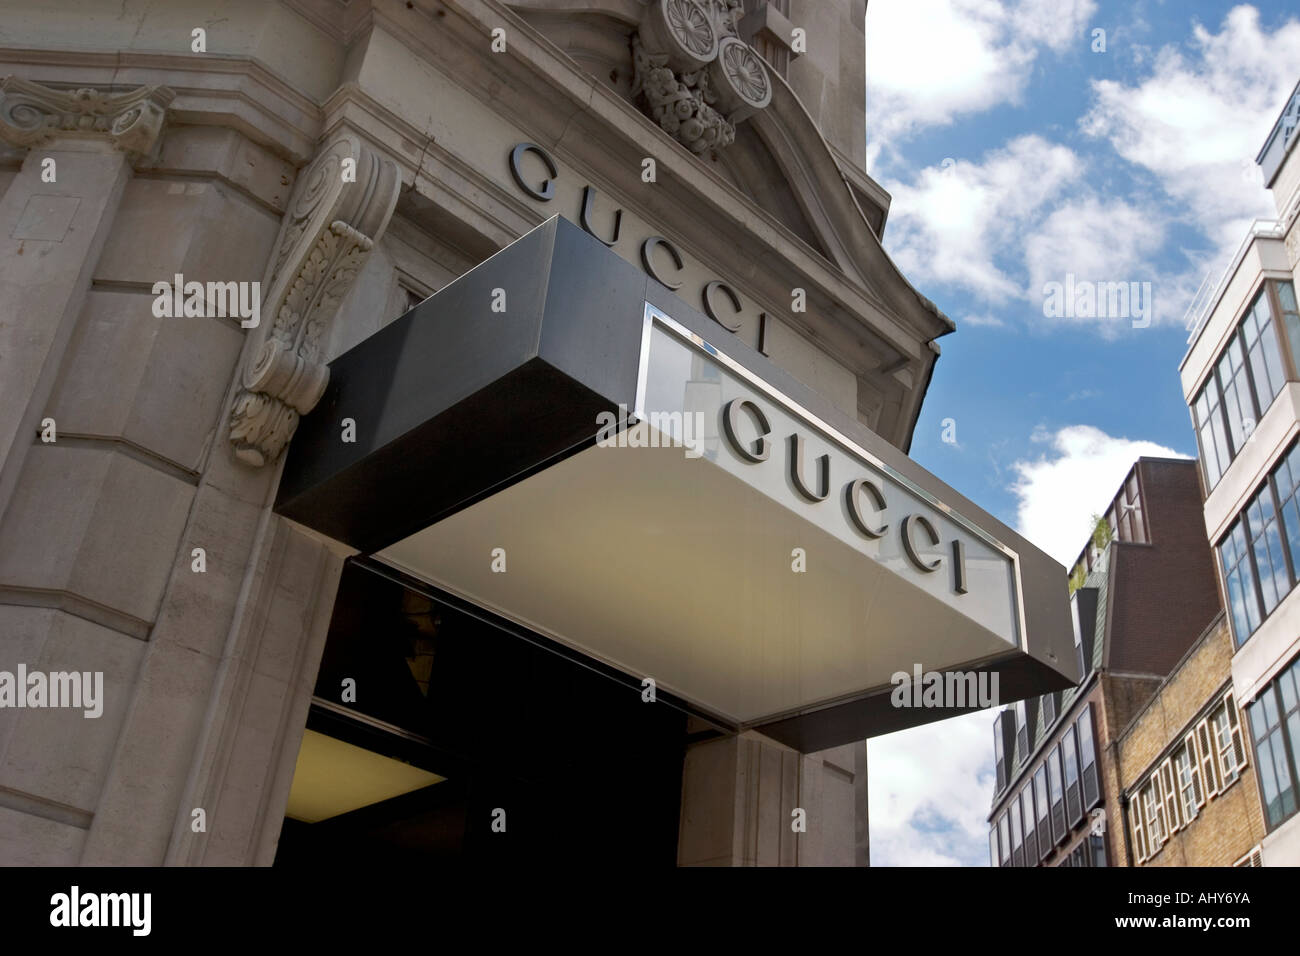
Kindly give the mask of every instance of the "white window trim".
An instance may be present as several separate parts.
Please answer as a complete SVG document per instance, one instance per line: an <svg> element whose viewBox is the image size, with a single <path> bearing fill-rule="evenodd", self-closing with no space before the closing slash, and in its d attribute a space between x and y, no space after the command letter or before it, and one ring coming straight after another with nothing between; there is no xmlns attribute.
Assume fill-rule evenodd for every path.
<svg viewBox="0 0 1300 956"><path fill-rule="evenodd" d="M1202 781L1207 799L1217 795L1220 791L1217 754L1214 748L1214 737L1207 717L1199 722L1196 727L1198 755L1202 770Z"/></svg>
<svg viewBox="0 0 1300 956"><path fill-rule="evenodd" d="M1167 757L1159 769L1161 781L1166 818L1171 835L1181 829L1183 825L1180 796L1178 792L1172 759Z"/></svg>
<svg viewBox="0 0 1300 956"><path fill-rule="evenodd" d="M1184 739L1184 751L1187 756L1191 770L1190 774L1192 782L1195 804L1198 809L1206 804L1208 798L1203 785L1199 755L1196 739L1195 727L1187 733Z"/></svg>
<svg viewBox="0 0 1300 956"><path fill-rule="evenodd" d="M1174 753L1173 758L1178 789L1181 814L1184 820L1184 826L1188 825L1197 818L1199 806L1196 802L1194 781L1192 771L1194 764L1194 759L1189 756L1185 746Z"/></svg>

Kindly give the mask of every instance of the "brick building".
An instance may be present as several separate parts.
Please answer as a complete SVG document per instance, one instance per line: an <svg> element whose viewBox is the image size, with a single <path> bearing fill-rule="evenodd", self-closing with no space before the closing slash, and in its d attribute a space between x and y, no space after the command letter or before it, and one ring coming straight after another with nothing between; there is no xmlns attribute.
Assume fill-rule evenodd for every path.
<svg viewBox="0 0 1300 956"><path fill-rule="evenodd" d="M1070 581L1076 659L1083 677L1078 687L1020 702L1000 712L994 723L996 790L990 816L990 856L994 866L1117 866L1127 859L1121 809L1124 784L1116 752L1124 730L1141 714L1189 650L1221 614L1210 552L1201 535L1199 486L1195 461L1142 458L1135 463L1072 568Z"/></svg>
<svg viewBox="0 0 1300 956"><path fill-rule="evenodd" d="M1231 679L1232 641L1226 617L1220 615L1190 648L1149 701L1120 733L1115 746L1128 865L1173 866L1259 865L1259 844L1265 833L1254 768L1244 739L1242 715L1234 696Z"/></svg>

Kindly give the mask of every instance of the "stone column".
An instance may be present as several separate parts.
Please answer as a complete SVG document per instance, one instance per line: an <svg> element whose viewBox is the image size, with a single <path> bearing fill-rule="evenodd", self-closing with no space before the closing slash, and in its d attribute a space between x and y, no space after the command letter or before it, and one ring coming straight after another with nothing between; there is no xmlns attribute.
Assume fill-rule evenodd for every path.
<svg viewBox="0 0 1300 956"><path fill-rule="evenodd" d="M107 236L131 170L131 161L154 151L173 92L162 87L146 87L124 95L109 95L90 89L60 91L9 76L0 81L0 140L29 150L20 171L0 201L0 516L5 512L50 397L62 357L89 288L91 274Z"/></svg>
<svg viewBox="0 0 1300 956"><path fill-rule="evenodd" d="M93 274L115 228L133 166L154 154L173 93L162 87L145 87L123 94L57 89L6 76L0 83L0 140L26 152L21 169L0 199L0 670L25 665L32 672L73 671L103 674L100 715L90 718L76 708L5 709L0 715L0 857L5 863L66 864L77 862L112 751L150 613L149 572L157 567L158 554L122 556L134 542L177 519L182 500L138 463L103 453L77 437L78 421L55 408L77 329L87 313Z"/></svg>

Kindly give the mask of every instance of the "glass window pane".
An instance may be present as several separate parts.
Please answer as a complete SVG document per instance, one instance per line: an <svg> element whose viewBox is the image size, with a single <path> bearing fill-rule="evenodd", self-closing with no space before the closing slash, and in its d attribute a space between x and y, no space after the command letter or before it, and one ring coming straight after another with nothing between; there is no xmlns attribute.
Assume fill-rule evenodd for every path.
<svg viewBox="0 0 1300 956"><path fill-rule="evenodd" d="M1095 751L1092 732L1090 709L1085 707L1084 712L1076 723L1079 739L1080 760L1083 767L1091 766L1095 759Z"/></svg>
<svg viewBox="0 0 1300 956"><path fill-rule="evenodd" d="M1255 566L1264 603L1263 614L1268 616L1290 589L1290 579L1282 549L1281 530L1274 508L1271 489L1266 485L1248 505L1246 511Z"/></svg>
<svg viewBox="0 0 1300 956"><path fill-rule="evenodd" d="M1048 769L1050 798L1053 805L1061 800L1063 794L1058 757L1058 750L1054 747L1048 758Z"/></svg>
<svg viewBox="0 0 1300 956"><path fill-rule="evenodd" d="M1266 292L1262 291L1243 320L1242 329L1247 346L1256 393L1257 404L1262 416L1281 389L1285 379L1279 345Z"/></svg>
<svg viewBox="0 0 1300 956"><path fill-rule="evenodd" d="M1234 635L1237 645L1243 644L1259 625L1261 616L1255 584L1254 573L1246 547L1246 535L1243 521L1239 519L1219 545L1220 557L1227 586Z"/></svg>
<svg viewBox="0 0 1300 956"><path fill-rule="evenodd" d="M1274 472L1273 479L1281 509L1286 542L1294 567L1300 560L1300 444L1296 444L1282 460Z"/></svg>
<svg viewBox="0 0 1300 956"><path fill-rule="evenodd" d="M1196 428L1207 487L1212 488L1216 485L1227 462L1227 449L1219 442L1223 432L1221 425L1216 431L1213 424L1219 419L1219 410L1216 401L1211 397L1215 392L1215 385L1212 377L1193 404L1194 423Z"/></svg>
<svg viewBox="0 0 1300 956"><path fill-rule="evenodd" d="M1300 317L1293 285L1289 282L1281 282L1276 285L1283 312L1282 320L1286 336L1289 341L1290 350L1296 367L1300 368Z"/></svg>
<svg viewBox="0 0 1300 956"><path fill-rule="evenodd" d="M1240 451L1257 422L1257 418L1249 389L1244 356L1240 339L1234 336L1228 343L1217 367L1219 383L1223 393L1223 413L1228 429L1233 456Z"/></svg>
<svg viewBox="0 0 1300 956"><path fill-rule="evenodd" d="M1065 786L1071 786L1077 783L1079 771L1076 754L1076 745L1072 729L1067 728L1061 743L1064 764Z"/></svg>

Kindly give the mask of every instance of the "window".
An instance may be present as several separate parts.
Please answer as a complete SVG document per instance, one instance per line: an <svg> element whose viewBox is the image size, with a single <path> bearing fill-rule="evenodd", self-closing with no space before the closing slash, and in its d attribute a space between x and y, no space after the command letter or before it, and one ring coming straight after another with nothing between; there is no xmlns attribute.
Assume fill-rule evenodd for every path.
<svg viewBox="0 0 1300 956"><path fill-rule="evenodd" d="M1058 747L1053 747L1047 758L1049 794L1050 798L1052 830L1054 844L1063 839L1067 832L1065 824L1065 813L1061 773Z"/></svg>
<svg viewBox="0 0 1300 956"><path fill-rule="evenodd" d="M1218 776L1217 757L1213 740L1207 721L1203 721L1196 727L1196 735L1201 772L1201 776L1207 797L1217 795L1220 789Z"/></svg>
<svg viewBox="0 0 1300 956"><path fill-rule="evenodd" d="M1228 343L1216 366L1216 373L1223 398L1223 410L1228 429L1230 444L1234 457L1241 451L1249 434L1258 420L1250 393L1249 375L1240 341L1235 335Z"/></svg>
<svg viewBox="0 0 1300 956"><path fill-rule="evenodd" d="M1205 802L1200 790L1199 769L1196 758L1194 737L1189 734L1184 741L1184 745L1173 756L1179 794L1181 801L1181 814L1184 821L1189 823L1197 817L1199 808Z"/></svg>
<svg viewBox="0 0 1300 956"><path fill-rule="evenodd" d="M1231 459L1227 441L1227 434L1219 401L1217 387L1212 374L1193 404L1193 416L1198 438L1205 475L1207 488L1211 489L1215 486Z"/></svg>
<svg viewBox="0 0 1300 956"><path fill-rule="evenodd" d="M1026 866L1032 866L1037 863L1039 856L1033 795L1033 787L1031 783L1023 787L1020 795L1021 809L1024 831L1024 861Z"/></svg>
<svg viewBox="0 0 1300 956"><path fill-rule="evenodd" d="M1297 659L1260 693L1258 698L1247 710L1255 748L1256 771L1266 816L1271 829L1296 813L1300 780L1297 776L1300 771L1300 659Z"/></svg>
<svg viewBox="0 0 1300 956"><path fill-rule="evenodd" d="M1008 814L1004 812L998 821L999 843L999 857L1000 865L1004 866L1007 865L1010 855Z"/></svg>
<svg viewBox="0 0 1300 956"><path fill-rule="evenodd" d="M1061 752L1063 764L1064 785L1067 815L1067 820L1071 826L1077 825L1082 815L1082 808L1079 781L1079 768L1075 733L1073 726L1068 726L1061 740Z"/></svg>
<svg viewBox="0 0 1300 956"><path fill-rule="evenodd" d="M1220 543L1218 548L1226 585L1232 620L1232 628L1237 646L1242 645L1258 626L1261 620L1258 595L1255 583L1254 574L1247 549L1245 519L1239 519Z"/></svg>
<svg viewBox="0 0 1300 956"><path fill-rule="evenodd" d="M1140 863L1146 860L1150 854L1146 836L1146 828L1144 820L1144 813L1139 791L1137 796L1130 802L1130 815L1133 833L1134 850L1136 859Z"/></svg>
<svg viewBox="0 0 1300 956"><path fill-rule="evenodd" d="M1073 610L1075 618L1074 639L1074 643L1076 659L1082 678L1087 678L1090 668L1086 666L1082 633L1079 620L1079 613L1076 599Z"/></svg>
<svg viewBox="0 0 1300 956"><path fill-rule="evenodd" d="M997 792L1001 792L1007 786L1007 763L1003 745L1002 719L1000 714L994 723L994 743Z"/></svg>
<svg viewBox="0 0 1300 956"><path fill-rule="evenodd" d="M1042 700L1043 724L1044 728L1050 727L1056 716L1056 694L1049 694L1043 695Z"/></svg>
<svg viewBox="0 0 1300 956"><path fill-rule="evenodd" d="M1270 614L1290 589L1290 576L1282 546L1280 527L1274 507L1272 488L1267 482L1245 508L1255 569L1263 604L1263 616Z"/></svg>
<svg viewBox="0 0 1300 956"><path fill-rule="evenodd" d="M1222 789L1226 789L1229 784L1237 779L1241 768L1245 762L1245 756L1240 727L1239 719L1232 695L1228 695L1224 703L1215 713L1213 718L1214 734L1219 755Z"/></svg>
<svg viewBox="0 0 1300 956"><path fill-rule="evenodd" d="M1274 483L1285 532L1287 548L1294 564L1297 557L1300 557L1300 444L1297 444L1282 458L1274 474Z"/></svg>
<svg viewBox="0 0 1300 956"><path fill-rule="evenodd" d="M1184 822L1181 815L1178 791L1176 786L1172 760L1167 758L1159 769L1159 776L1163 798L1163 807L1168 828L1171 835L1182 827Z"/></svg>
<svg viewBox="0 0 1300 956"><path fill-rule="evenodd" d="M1297 301L1294 288L1291 282L1280 282L1275 284L1282 313L1283 325L1289 342L1294 366L1300 369L1300 312L1297 308Z"/></svg>
<svg viewBox="0 0 1300 956"><path fill-rule="evenodd" d="M1262 289L1241 325L1242 337L1248 354L1258 407L1261 417L1281 390L1286 379L1278 337L1272 323L1272 315L1266 288Z"/></svg>
<svg viewBox="0 0 1300 956"><path fill-rule="evenodd" d="M1197 431L1207 488L1214 488L1231 461L1249 440L1262 415L1270 406L1285 382L1286 374L1277 325L1274 321L1268 289L1264 288L1259 293L1225 347L1192 405L1193 420ZM1294 292L1286 299L1279 285L1279 300L1283 302L1283 317L1288 326L1292 319L1286 312L1286 303L1294 304Z"/></svg>
<svg viewBox="0 0 1300 956"><path fill-rule="evenodd" d="M1094 867L1107 867L1107 857L1105 841L1102 837L1095 835L1089 835L1088 842L1091 856L1090 865Z"/></svg>
<svg viewBox="0 0 1300 956"><path fill-rule="evenodd" d="M1010 819L1011 842L1012 848L1012 865L1017 866L1023 866L1023 836L1021 814L1021 806L1018 796L1011 802L1008 812Z"/></svg>
<svg viewBox="0 0 1300 956"><path fill-rule="evenodd" d="M1017 726L1017 746L1019 758L1022 762L1028 757L1029 749L1027 710L1026 701L1017 701L1015 705L1015 714Z"/></svg>
<svg viewBox="0 0 1300 956"><path fill-rule="evenodd" d="M1166 840L1164 808L1160 786L1159 773L1153 775L1150 781L1142 793L1142 803L1151 856L1157 853Z"/></svg>
<svg viewBox="0 0 1300 956"><path fill-rule="evenodd" d="M1300 570L1300 442L1296 442L1282 457L1217 546L1227 592L1234 639L1240 647L1292 590Z"/></svg>
<svg viewBox="0 0 1300 956"><path fill-rule="evenodd" d="M1040 859L1047 855L1052 845L1052 841L1050 836L1048 819L1050 808L1048 800L1047 777L1046 765L1039 767L1034 775L1033 782L1037 820L1037 837Z"/></svg>
<svg viewBox="0 0 1300 956"><path fill-rule="evenodd" d="M1099 784L1096 763L1096 752L1094 740L1091 703L1088 703L1074 725L1078 735L1078 744L1081 774L1084 811L1089 810L1100 800Z"/></svg>
<svg viewBox="0 0 1300 956"><path fill-rule="evenodd" d="M1118 540L1142 543L1147 542L1137 473L1134 469L1118 498Z"/></svg>
<svg viewBox="0 0 1300 956"><path fill-rule="evenodd" d="M990 865L995 867L999 865L998 854L998 850L997 833L996 828L991 828L989 832L990 854Z"/></svg>

